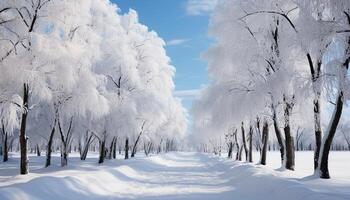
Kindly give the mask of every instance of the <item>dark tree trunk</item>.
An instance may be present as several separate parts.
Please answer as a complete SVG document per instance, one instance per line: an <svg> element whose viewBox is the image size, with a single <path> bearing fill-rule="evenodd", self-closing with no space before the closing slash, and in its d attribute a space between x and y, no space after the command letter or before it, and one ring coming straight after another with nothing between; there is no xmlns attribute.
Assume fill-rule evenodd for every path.
<svg viewBox="0 0 350 200"><path fill-rule="evenodd" d="M294 141L293 137L291 135L290 131L290 127L288 126L287 125L284 129L285 134L286 150L286 163L285 165L286 169L290 170L294 170L295 160L295 156Z"/></svg>
<svg viewBox="0 0 350 200"><path fill-rule="evenodd" d="M263 145L262 149L261 154L260 164L265 165L266 165L267 146L268 146L269 129L267 121L265 119L263 126L262 139Z"/></svg>
<svg viewBox="0 0 350 200"><path fill-rule="evenodd" d="M89 146L89 144L86 144L83 149L80 157L81 160L86 160L88 152Z"/></svg>
<svg viewBox="0 0 350 200"><path fill-rule="evenodd" d="M38 143L36 146L36 152L38 157L42 156L41 155L41 153L40 148Z"/></svg>
<svg viewBox="0 0 350 200"><path fill-rule="evenodd" d="M3 156L3 145L2 143L0 150L0 156ZM4 134L1 134L1 140L3 143L4 139Z"/></svg>
<svg viewBox="0 0 350 200"><path fill-rule="evenodd" d="M80 142L79 144L80 152L80 159L82 160L86 160L87 155L89 150L89 148L94 139L93 134L90 134L89 136L89 131L87 131L85 135L85 144L83 145L82 146Z"/></svg>
<svg viewBox="0 0 350 200"><path fill-rule="evenodd" d="M238 153L238 160L241 161L242 161L242 158L243 146L241 146Z"/></svg>
<svg viewBox="0 0 350 200"><path fill-rule="evenodd" d="M69 126L67 131L65 135L64 133L61 124L59 116L58 115L57 119L59 131L61 138L61 165L62 167L67 166L68 162L68 156L70 149L70 145L72 134L72 130L73 118L72 116L69 122Z"/></svg>
<svg viewBox="0 0 350 200"><path fill-rule="evenodd" d="M68 154L66 150L62 150L61 155L61 165L62 167L67 166L68 162Z"/></svg>
<svg viewBox="0 0 350 200"><path fill-rule="evenodd" d="M3 162L7 162L8 160L8 135L5 131L4 135L3 150Z"/></svg>
<svg viewBox="0 0 350 200"><path fill-rule="evenodd" d="M228 158L232 158L233 144L233 143L231 140L228 145Z"/></svg>
<svg viewBox="0 0 350 200"><path fill-rule="evenodd" d="M51 165L51 157L52 149L53 137L55 134L56 121L55 119L54 125L52 127L50 135L49 142L47 144L46 156L46 160L45 167L47 167Z"/></svg>
<svg viewBox="0 0 350 200"><path fill-rule="evenodd" d="M2 150L3 162L7 162L8 160L8 135L5 129L5 126L3 122L2 123L2 133L3 131L2 138L2 143L3 141L1 152Z"/></svg>
<svg viewBox="0 0 350 200"><path fill-rule="evenodd" d="M294 104L285 99L287 98L285 96L284 98L285 107L284 111L285 123L284 131L285 135L285 139L286 155L285 168L289 170L294 170L295 162L295 154L294 139L292 135L291 136L290 125L290 113L292 109L293 105Z"/></svg>
<svg viewBox="0 0 350 200"><path fill-rule="evenodd" d="M129 140L130 139L126 138L125 145L125 159L129 159Z"/></svg>
<svg viewBox="0 0 350 200"><path fill-rule="evenodd" d="M250 124L249 133L249 151L248 162L253 162L253 142L252 144L253 138L253 129L251 125Z"/></svg>
<svg viewBox="0 0 350 200"><path fill-rule="evenodd" d="M234 138L237 152L236 153L236 160L239 160L240 154L240 148L237 137L237 129L234 135Z"/></svg>
<svg viewBox="0 0 350 200"><path fill-rule="evenodd" d="M313 102L314 106L313 111L314 109L314 131L315 139L314 160L314 169L316 170L318 166L318 162L319 158L322 139L321 119L320 106L321 89L319 87L319 83L317 83L320 75L322 63L322 59L323 55L322 54L318 56L317 62L317 66L314 66L314 63L310 54L311 53L306 54L310 70L310 72L312 80L312 84L315 97L314 98Z"/></svg>
<svg viewBox="0 0 350 200"><path fill-rule="evenodd" d="M242 122L241 128L242 136L242 140L244 151L245 151L246 161L248 161L248 150L246 142L245 132L244 127L244 123Z"/></svg>
<svg viewBox="0 0 350 200"><path fill-rule="evenodd" d="M99 159L98 163L100 164L104 162L105 155L106 151L104 150L106 150L105 145L105 139L101 140L103 141L99 141Z"/></svg>
<svg viewBox="0 0 350 200"><path fill-rule="evenodd" d="M116 159L117 145L117 138L116 138L114 143L113 146L113 151L112 155L113 159Z"/></svg>
<svg viewBox="0 0 350 200"><path fill-rule="evenodd" d="M283 166L284 160L285 149L284 142L282 136L282 134L279 127L278 122L276 111L276 110L273 104L271 104L272 109L272 113L273 117L272 116L273 122L273 124L276 136L279 146L279 148L281 156L281 163Z"/></svg>
<svg viewBox="0 0 350 200"><path fill-rule="evenodd" d="M237 146L237 149L236 156L235 160L239 160L239 158L240 152L239 154L240 150L239 146Z"/></svg>
<svg viewBox="0 0 350 200"><path fill-rule="evenodd" d="M114 145L116 141L116 137L113 137L110 145L109 150L108 159L112 159L114 150L114 146L116 145Z"/></svg>
<svg viewBox="0 0 350 200"><path fill-rule="evenodd" d="M131 157L134 157L137 151L137 146L141 136L143 132L144 127L146 122L144 121L141 127L141 130L133 146L132 150Z"/></svg>
<svg viewBox="0 0 350 200"><path fill-rule="evenodd" d="M338 124L341 117L343 106L343 93L341 90L338 96L335 109L333 115L331 119L330 126L323 144L320 166L320 178L328 179L330 178L328 166L328 159L329 153L334 136L335 135Z"/></svg>
<svg viewBox="0 0 350 200"><path fill-rule="evenodd" d="M20 131L19 139L20 147L20 152L21 150L20 157L20 174L25 175L23 174L28 174L29 169L28 168L27 146L26 127L27 119L29 108L29 86L28 84L24 84L23 103L23 108L24 110L22 114L21 124Z"/></svg>

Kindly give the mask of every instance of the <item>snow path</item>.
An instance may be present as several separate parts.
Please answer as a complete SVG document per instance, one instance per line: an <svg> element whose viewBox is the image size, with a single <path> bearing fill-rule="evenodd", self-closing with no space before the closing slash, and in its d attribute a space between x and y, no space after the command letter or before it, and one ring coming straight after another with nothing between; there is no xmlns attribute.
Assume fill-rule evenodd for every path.
<svg viewBox="0 0 350 200"><path fill-rule="evenodd" d="M165 199L175 199L222 200L229 199L238 200L273 199L293 200L300 199L305 200L350 199L350 181L323 180L308 178L301 179L293 178L287 178L288 174L257 165L235 162L209 155L197 153L170 153L157 156L153 156L146 158L138 158L130 160L117 160L107 161L102 167L95 164L97 158L91 158L84 162L71 158L68 168L63 170L55 166L48 169L34 168L29 176L17 176L8 177L2 176L7 168L10 172L17 160L0 166L0 200L13 199L23 200L30 199L130 199L152 200ZM32 165L41 163L33 157Z"/></svg>

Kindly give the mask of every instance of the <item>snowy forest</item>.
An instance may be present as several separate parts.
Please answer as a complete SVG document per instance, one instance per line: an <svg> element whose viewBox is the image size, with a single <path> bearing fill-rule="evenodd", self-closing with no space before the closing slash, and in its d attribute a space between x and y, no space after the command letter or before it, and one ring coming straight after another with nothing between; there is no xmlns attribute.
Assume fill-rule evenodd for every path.
<svg viewBox="0 0 350 200"><path fill-rule="evenodd" d="M272 148L280 150L282 166L289 170L294 170L295 160L295 149L306 149L314 151L314 168L321 178L330 178L328 167L328 158L331 148L338 150L349 150L349 121L343 120L344 124L340 124L344 105L349 98L350 86L348 69L350 60L350 1L273 1L269 0L259 1L224 1L218 5L210 25L210 34L218 41L208 51L205 56L208 61L208 73L212 80L211 84L203 93L195 108L195 126L202 139L202 133L208 133L208 137L215 151L220 151L220 142L225 142L228 146L229 157L232 157L232 149L237 150L236 159L242 160L243 150L247 161L252 162L253 147L261 153L260 164L266 164L266 150L271 149L270 138L273 137L275 142ZM341 141L333 141L337 131ZM208 145L204 142L202 148L207 151ZM213 131L219 134L213 136Z"/></svg>
<svg viewBox="0 0 350 200"><path fill-rule="evenodd" d="M0 0L0 199L233 199L260 199L267 196L271 199L327 199L344 200L350 198L350 118L349 102L350 98L350 0L169 0L169 2L154 0L148 2L154 10L139 2L112 0ZM199 85L189 107L187 97L182 97L179 85L188 84L178 81L194 68L176 66L184 58L173 53L181 44L185 55L194 51L194 39L175 39L170 42L162 37L174 32L169 26L178 26L166 21L172 18L181 19L188 22L188 30L183 29L183 35L196 29L195 21L205 17L205 36L211 40L197 55L205 64L204 72L208 80ZM159 32L153 27L161 27L146 20L168 3L173 8L164 11L166 16L151 19L162 25ZM175 5L187 9L187 16L175 12ZM128 2L137 8L122 9Z"/></svg>
<svg viewBox="0 0 350 200"><path fill-rule="evenodd" d="M46 168L50 165L51 153L59 147L61 154L61 166L67 165L68 155L71 151L79 151L81 159L85 159L89 150L98 148L99 154L99 163L103 163L105 158L115 158L116 151L125 150L125 159L129 157L128 153L130 149L132 158L141 147L140 141L141 135L146 154L152 151L172 150L174 144L183 135L186 128L185 111L178 100L171 95L174 85L172 78L175 72L174 67L169 64L170 60L165 53L163 40L145 26L139 23L137 13L132 10L124 15L118 15L116 6L106 1L51 1L47 0L29 1L1 1L1 94L0 98L3 151L3 161L7 161L9 149L21 152L20 174L28 174L27 151L46 152Z"/></svg>

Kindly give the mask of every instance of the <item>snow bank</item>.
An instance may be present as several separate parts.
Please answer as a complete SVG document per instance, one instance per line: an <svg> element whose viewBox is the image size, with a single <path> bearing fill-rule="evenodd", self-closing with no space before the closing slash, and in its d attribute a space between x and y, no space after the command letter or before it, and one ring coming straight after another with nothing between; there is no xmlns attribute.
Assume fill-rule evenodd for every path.
<svg viewBox="0 0 350 200"><path fill-rule="evenodd" d="M86 200L93 199L194 199L202 200L209 199L223 199L252 200L258 199L281 200L293 200L298 199L309 200L350 199L350 180L342 179L322 180L311 177L300 178L301 172L288 172L273 170L275 163L270 166L262 166L229 160L210 155L195 153L171 153L149 157L138 157L132 160L111 160L102 165L98 165L96 155L92 155L85 161L81 162L75 154L70 158L69 167L63 169L58 166L60 158L54 157L55 165L47 169L42 168L44 157L38 158L34 156L31 159L31 174L27 176L16 175L18 171L18 158L15 156L11 158L9 163L0 163L0 200L54 199L82 199ZM348 162L341 162L349 157L350 153L333 153L340 163L345 163L345 165L332 165L330 170L334 171L342 169L343 173L350 178L350 172L345 172ZM312 152L297 154L297 159L303 159L312 156ZM271 159L276 155L272 151L270 158ZM308 162L303 162L308 165Z"/></svg>

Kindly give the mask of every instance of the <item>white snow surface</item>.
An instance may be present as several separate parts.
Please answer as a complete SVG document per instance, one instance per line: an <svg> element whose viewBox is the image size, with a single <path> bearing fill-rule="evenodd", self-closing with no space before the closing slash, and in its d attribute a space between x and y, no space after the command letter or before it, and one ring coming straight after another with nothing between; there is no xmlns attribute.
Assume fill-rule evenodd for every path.
<svg viewBox="0 0 350 200"><path fill-rule="evenodd" d="M86 200L93 199L142 199L147 200L174 199L223 200L227 199L234 200L255 200L260 199L277 200L327 200L350 199L350 152L331 152L330 159L330 170L333 176L331 180L323 180L308 175L312 174L312 152L296 152L296 172L291 172L278 169L279 152L269 152L268 157L269 166L263 166L234 161L207 154L183 152L176 152L146 157L141 156L128 160L108 160L102 165L97 164L97 154L91 154L86 161L80 161L77 154L72 154L69 160L68 167L63 168L59 167L59 158L57 154L53 159L54 165L46 169L42 167L44 162L44 157L30 156L30 164L31 170L29 175L18 175L18 155L12 155L8 163L0 163L0 200L7 200L48 199L52 200L61 199L82 199ZM254 158L258 159L257 152Z"/></svg>

